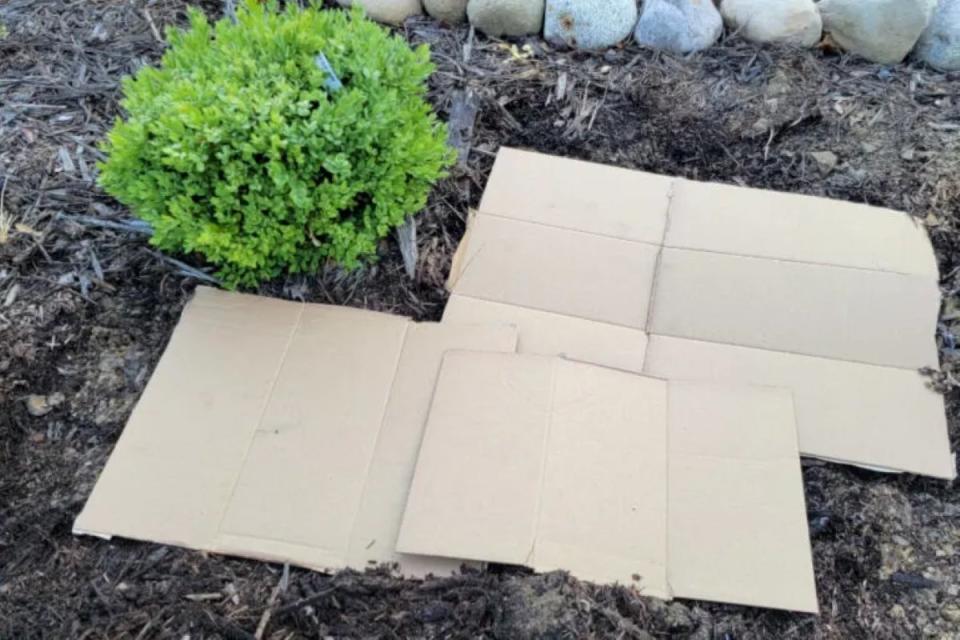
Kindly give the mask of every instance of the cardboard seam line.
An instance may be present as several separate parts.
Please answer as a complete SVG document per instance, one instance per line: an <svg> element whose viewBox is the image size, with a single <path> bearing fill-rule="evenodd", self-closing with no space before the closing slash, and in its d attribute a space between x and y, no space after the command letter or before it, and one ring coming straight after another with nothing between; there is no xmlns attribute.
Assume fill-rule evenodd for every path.
<svg viewBox="0 0 960 640"><path fill-rule="evenodd" d="M666 247L666 239L669 232L670 226L672 207L674 196L674 190L678 180L674 179L670 183L667 193L667 199L664 222L664 227L663 236L659 245L658 251L654 267L654 271L651 284L647 313L642 330L649 335L649 328L651 327L654 314L654 308L656 301L656 296L664 251ZM641 364L641 368L645 365L646 357L646 350L643 355L643 361Z"/></svg>
<svg viewBox="0 0 960 640"><path fill-rule="evenodd" d="M632 330L647 335L647 331L642 327L632 325L616 323L605 320L592 319L582 316L572 315L560 312L499 300L495 300L471 294L466 294L457 292L453 292L450 297L454 296L477 301L522 309L535 312L566 319L583 320L581 321L599 324L610 327L614 327ZM510 326L517 326L512 323L506 323ZM607 365L597 365L612 368Z"/></svg>
<svg viewBox="0 0 960 640"><path fill-rule="evenodd" d="M671 581L670 564L670 482L671 474L670 413L671 382L665 381L664 387L665 400L664 404L665 410L664 416L665 468L666 480L665 484L664 521L664 543L665 547L664 564L664 570L665 584L669 598L672 599L676 597L676 593Z"/></svg>
<svg viewBox="0 0 960 640"><path fill-rule="evenodd" d="M242 460L230 491L229 497L225 502L216 529L215 538L211 543L214 548L219 547L219 539L222 533L222 528L231 504L235 496L244 469L247 463L256 438L256 434L262 423L271 400L277 387L285 362L294 339L301 325L306 308L306 303L300 303L299 311L295 322L294 322L278 363L274 377L264 401L256 426L249 439Z"/></svg>
<svg viewBox="0 0 960 640"><path fill-rule="evenodd" d="M568 226L563 226L545 223L540 221L517 218L496 213L481 209L478 212L478 216L486 216L515 223L526 224L595 237L599 237L634 244L643 244L655 247L664 247L665 233L661 241L657 242L624 237L596 231L589 231ZM669 206L669 200L672 196L672 186L668 196L668 208ZM666 223L664 229L666 232Z"/></svg>
<svg viewBox="0 0 960 640"><path fill-rule="evenodd" d="M907 272L881 268L862 267L817 261L739 253L695 247L689 247L667 244L665 238L662 248L678 251L707 254L754 260L814 266L819 267L842 269L872 273L878 273L908 277L925 278L930 278L933 282L938 283L938 279L934 273Z"/></svg>
<svg viewBox="0 0 960 640"><path fill-rule="evenodd" d="M535 570L535 558L539 532L539 526L542 512L544 487L547 473L548 455L551 436L556 390L559 365L559 360L551 358L551 379L548 400L546 421L541 460L541 467L537 494L538 498L536 512L533 523L531 546L526 559L525 565Z"/></svg>
<svg viewBox="0 0 960 640"><path fill-rule="evenodd" d="M794 394L790 391L789 396L790 407L793 415L794 428L792 442L799 455L795 457L791 456L797 474L800 479L800 503L802 507L802 522L805 529L809 526L807 518L808 506L805 486L803 482L803 476L802 453L800 453L799 430L799 422L797 418L797 409ZM815 614L819 615L820 607L816 581L813 546L811 535L804 536L806 543L806 556L809 560L809 564L814 582L813 589Z"/></svg>
<svg viewBox="0 0 960 640"><path fill-rule="evenodd" d="M693 338L688 336L657 332L647 332L648 337L661 337L707 343L736 348L750 349L774 353L779 353L796 356L821 359L833 362L844 362L858 365L914 372L921 376L920 370L928 367L940 370L941 366L939 360L935 367L928 365L919 367L885 364L881 364L846 358L824 356L782 349L776 349L708 339L704 338ZM646 356L642 367L646 367ZM653 375L645 372L642 375ZM777 386L775 385L759 385L763 386Z"/></svg>
<svg viewBox="0 0 960 640"><path fill-rule="evenodd" d="M395 365L393 374L383 407L379 428L365 469L364 482L356 508L351 519L350 533L346 542L346 548L344 560L345 565L350 565L350 548L356 529L358 516L366 498L370 477L370 472L377 448L382 437L390 403L397 380L400 366L407 346L407 340L411 325L415 324L411 319L405 323L401 344Z"/></svg>
<svg viewBox="0 0 960 640"><path fill-rule="evenodd" d="M584 316L568 314L511 302L501 300L497 300L472 294L465 294L454 291L454 294L462 297L489 303L511 306L537 312L581 320L611 326L625 328L647 334L645 327L636 325L625 324L590 318Z"/></svg>

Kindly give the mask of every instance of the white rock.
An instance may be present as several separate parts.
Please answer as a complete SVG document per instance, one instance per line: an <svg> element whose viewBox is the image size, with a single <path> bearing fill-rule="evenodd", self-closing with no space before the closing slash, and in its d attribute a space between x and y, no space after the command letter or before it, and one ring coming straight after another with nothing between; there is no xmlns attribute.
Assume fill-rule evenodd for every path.
<svg viewBox="0 0 960 640"><path fill-rule="evenodd" d="M637 22L638 13L636 0L547 0L544 27L544 36L549 42L587 49L598 49L613 46L629 36Z"/></svg>
<svg viewBox="0 0 960 640"><path fill-rule="evenodd" d="M646 0L634 36L636 41L642 45L679 54L688 53L704 49L715 43L722 33L723 26L721 17L712 0Z"/></svg>
<svg viewBox="0 0 960 640"><path fill-rule="evenodd" d="M803 46L812 46L821 39L822 23L817 7L812 0L723 0L719 8L724 21L730 29L749 40L764 43L779 43Z"/></svg>
<svg viewBox="0 0 960 640"><path fill-rule="evenodd" d="M397 25L401 24L408 18L422 13L421 0L337 0L338 4L345 7L350 7L355 2L365 10L367 16L374 20L385 23Z"/></svg>
<svg viewBox="0 0 960 640"><path fill-rule="evenodd" d="M470 23L479 30L491 36L518 36L539 33L543 27L544 5L544 0L469 0L467 7L467 12Z"/></svg>
<svg viewBox="0 0 960 640"><path fill-rule="evenodd" d="M915 52L919 58L935 68L946 71L960 70L960 0L940 0L927 27L919 39Z"/></svg>
<svg viewBox="0 0 960 640"><path fill-rule="evenodd" d="M874 62L888 64L902 61L916 43L929 22L937 0L822 0L819 5L825 29L840 47Z"/></svg>
<svg viewBox="0 0 960 640"><path fill-rule="evenodd" d="M466 14L467 0L423 0L423 5L428 14L438 20L451 24L456 24L462 22L466 19Z"/></svg>

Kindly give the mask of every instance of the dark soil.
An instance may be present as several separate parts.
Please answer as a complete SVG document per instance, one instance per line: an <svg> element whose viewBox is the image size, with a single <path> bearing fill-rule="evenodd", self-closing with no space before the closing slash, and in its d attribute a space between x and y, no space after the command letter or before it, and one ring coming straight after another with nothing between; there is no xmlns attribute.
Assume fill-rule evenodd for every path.
<svg viewBox="0 0 960 640"><path fill-rule="evenodd" d="M0 638L255 638L319 638L415 637L564 638L960 638L960 494L955 485L906 475L890 476L819 462L805 462L804 474L821 609L820 617L693 602L663 604L625 588L596 588L559 574L536 577L506 567L444 580L402 581L382 572L328 576L294 569L283 591L279 567L148 544L73 537L69 531L197 281L150 248L141 234L89 224L129 220L129 213L94 186L95 146L118 113L118 79L162 53L157 31L184 20L183 0L3 0L0 11L0 130L0 182L10 233L0 232ZM314 277L289 278L262 287L262 294L355 305L437 320L444 302L443 279L469 207L476 204L497 147L506 144L676 175L828 196L907 210L930 228L939 256L946 299L939 333L944 369L934 380L946 392L953 446L960 439L956 339L960 309L960 80L913 64L884 68L825 52L758 48L734 40L685 61L627 47L595 55L549 51L538 41L501 44L424 20L408 23L405 34L414 42L431 42L437 66L430 96L443 116L477 106L476 125L459 127L471 149L458 171L439 185L420 221L418 278L406 280L396 243L385 242L378 264L349 275L330 268ZM29 395L45 396L52 405L42 417L27 411ZM810 153L836 153L837 166L825 168ZM196 268L204 265L194 257L178 256Z"/></svg>

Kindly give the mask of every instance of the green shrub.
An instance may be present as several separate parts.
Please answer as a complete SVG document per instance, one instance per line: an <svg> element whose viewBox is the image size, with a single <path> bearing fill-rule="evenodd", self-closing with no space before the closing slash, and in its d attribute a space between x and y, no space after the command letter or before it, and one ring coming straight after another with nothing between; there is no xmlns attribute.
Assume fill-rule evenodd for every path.
<svg viewBox="0 0 960 640"><path fill-rule="evenodd" d="M351 269L375 252L378 241L424 205L432 183L442 176L453 158L445 143L446 130L425 101L425 81L433 69L426 45L413 50L405 42L354 12L293 7L278 12L275 4L248 0L238 12L236 25L224 19L212 27L199 11L191 9L189 30L168 32L170 46L158 68L144 68L123 83L125 120L118 120L103 146L108 159L100 165L100 185L154 228L153 243L165 251L199 253L219 268L219 277L229 286L252 285L281 273L314 271L327 258ZM343 84L337 91L326 87L330 78L315 62L322 52Z"/></svg>

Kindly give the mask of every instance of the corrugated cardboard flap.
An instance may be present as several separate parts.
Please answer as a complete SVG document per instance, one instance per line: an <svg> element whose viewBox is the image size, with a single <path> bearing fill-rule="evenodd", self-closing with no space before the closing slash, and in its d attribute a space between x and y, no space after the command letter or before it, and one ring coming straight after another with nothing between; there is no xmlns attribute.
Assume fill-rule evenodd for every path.
<svg viewBox="0 0 960 640"><path fill-rule="evenodd" d="M317 569L364 568L369 562L399 562L405 574L448 573L460 565L457 561L403 557L394 553L394 541L441 357L449 347L513 351L517 332L510 326L417 325L405 318L349 308L294 303L200 288L189 305L75 527L76 532L127 537L284 562Z"/></svg>
<svg viewBox="0 0 960 640"><path fill-rule="evenodd" d="M817 610L791 399L786 391L760 388L719 389L712 385L676 384L585 364L538 356L450 352L444 359L397 544L399 551L526 565L538 571L564 569L581 578L599 582L635 585L648 595L690 597L813 612ZM776 563L765 552L777 550ZM715 490L721 483L730 493Z"/></svg>

